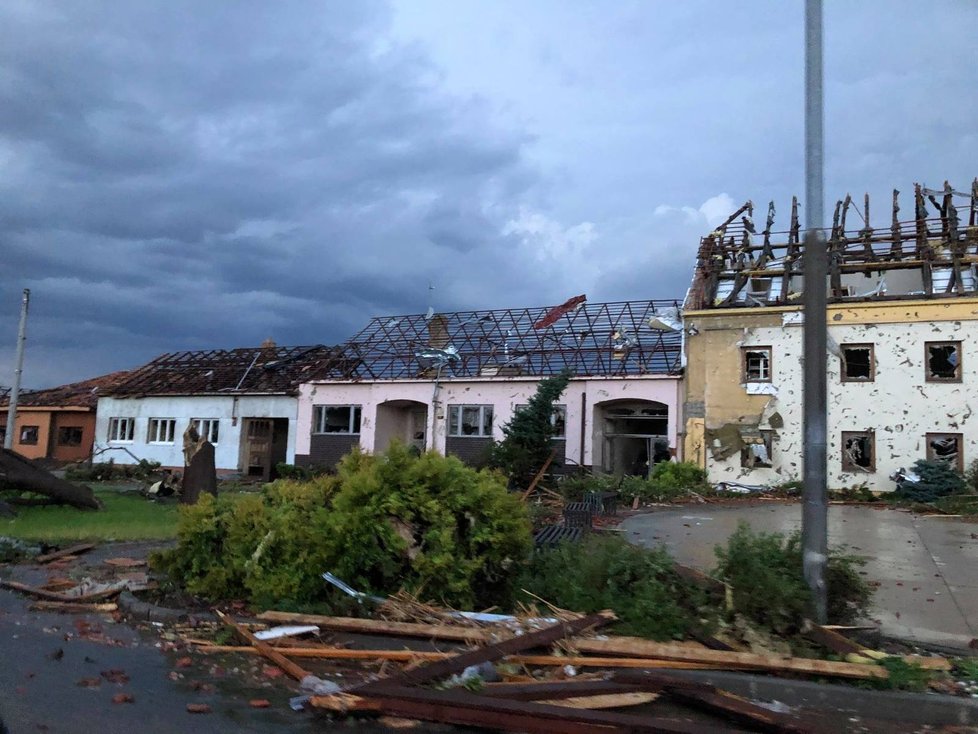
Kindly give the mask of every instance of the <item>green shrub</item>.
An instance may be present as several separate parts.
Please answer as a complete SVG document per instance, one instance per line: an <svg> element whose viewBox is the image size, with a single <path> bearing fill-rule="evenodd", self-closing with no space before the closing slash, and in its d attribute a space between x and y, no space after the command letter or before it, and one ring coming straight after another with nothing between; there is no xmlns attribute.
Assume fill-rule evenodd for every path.
<svg viewBox="0 0 978 734"><path fill-rule="evenodd" d="M349 602L320 579L323 571L331 571L357 589L387 595L403 587L445 604L470 608L504 603L512 599L512 586L532 543L525 509L519 498L507 492L500 474L474 471L456 459L432 453L417 457L399 443L382 456L371 456L355 451L342 460L337 476L321 476L309 481L282 479L268 485L259 493L234 497L204 498L195 506L182 508L177 548L155 556L154 563L193 593L211 600L246 597L261 608L273 605L293 608L316 603L329 603L338 611L345 611Z"/></svg>
<svg viewBox="0 0 978 734"><path fill-rule="evenodd" d="M705 470L692 462L663 462L655 464L648 479L640 477L627 477L623 480L621 490L623 495L637 497L644 502L669 502L686 496L691 492L701 493L710 489Z"/></svg>
<svg viewBox="0 0 978 734"><path fill-rule="evenodd" d="M82 482L107 481L122 479L136 479L145 480L154 478L160 473L161 463L142 459L136 464L117 464L111 458L106 462L97 462L90 464L81 464L70 466L65 469L65 478L70 481Z"/></svg>
<svg viewBox="0 0 978 734"><path fill-rule="evenodd" d="M967 486L968 492L973 494L978 493L978 459L974 459L969 464L964 476Z"/></svg>
<svg viewBox="0 0 978 734"><path fill-rule="evenodd" d="M833 489L828 492L830 499L852 502L874 502L879 499L868 487L867 483L862 483L847 487L843 487L839 489Z"/></svg>
<svg viewBox="0 0 978 734"><path fill-rule="evenodd" d="M804 619L811 616L812 596L804 578L800 532L786 536L780 533L754 533L746 523L741 523L729 539L726 547L715 546L719 566L712 574L732 587L733 611L741 614L758 624L782 635L792 635L798 632ZM829 621L833 623L848 622L866 612L872 593L857 571L866 561L833 548L829 553L826 574Z"/></svg>
<svg viewBox="0 0 978 734"><path fill-rule="evenodd" d="M279 479L287 479L306 480L312 477L313 473L307 468L283 462L276 463L275 471L276 475Z"/></svg>
<svg viewBox="0 0 978 734"><path fill-rule="evenodd" d="M648 549L633 545L620 537L591 535L580 543L567 543L535 553L522 581L524 589L559 607L589 613L611 608L620 619L615 631L661 640L681 639L694 630L710 631L717 617L709 608L708 599L703 591L683 580L675 571L673 560L664 548Z"/></svg>
<svg viewBox="0 0 978 734"><path fill-rule="evenodd" d="M607 475L575 474L562 477L558 483L558 490L566 502L576 502L583 501L589 492L603 492L619 490L623 478L613 475Z"/></svg>
<svg viewBox="0 0 978 734"><path fill-rule="evenodd" d="M962 493L966 490L967 486L963 477L945 460L917 460L913 466L913 471L920 477L920 481L912 484L908 482L891 494L891 498L926 503L932 502L939 498Z"/></svg>

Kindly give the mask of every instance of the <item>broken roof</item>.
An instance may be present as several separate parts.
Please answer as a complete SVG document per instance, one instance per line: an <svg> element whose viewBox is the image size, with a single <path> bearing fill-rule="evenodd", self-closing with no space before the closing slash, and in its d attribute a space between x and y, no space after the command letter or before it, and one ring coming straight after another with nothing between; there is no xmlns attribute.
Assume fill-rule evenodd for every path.
<svg viewBox="0 0 978 734"><path fill-rule="evenodd" d="M447 378L505 376L549 376L568 368L577 376L613 376L678 373L681 368L681 332L649 326L658 311L678 308L675 300L656 300L590 304L580 295L559 306L377 317L342 347L355 366L354 379Z"/></svg>
<svg viewBox="0 0 978 734"><path fill-rule="evenodd" d="M273 344L252 348L178 352L161 355L148 364L133 371L128 379L115 386L110 393L114 396L227 394L291 394L297 391L299 384L320 377L348 375L350 371L338 348L321 345L289 347L279 347Z"/></svg>
<svg viewBox="0 0 978 734"><path fill-rule="evenodd" d="M900 220L899 191L894 189L890 227L870 228L869 198L866 194L861 213L849 195L836 203L831 227L824 229L828 254L828 296L830 302L952 297L975 294L978 289L978 178L967 193L956 191L946 182L941 190L930 190L921 185L914 185L914 219ZM793 198L788 231L773 233L775 210L773 202L769 204L764 231L758 233L753 222L753 203L748 201L701 241L693 283L685 304L686 310L755 307L797 303L803 286L802 233L799 223L797 198ZM968 206L967 214L958 214L961 206Z"/></svg>
<svg viewBox="0 0 978 734"><path fill-rule="evenodd" d="M18 405L22 407L78 407L94 409L100 396L106 394L131 374L127 371L120 371L86 380L41 390L22 390L18 396ZM11 388L0 388L0 405L9 405L9 395Z"/></svg>

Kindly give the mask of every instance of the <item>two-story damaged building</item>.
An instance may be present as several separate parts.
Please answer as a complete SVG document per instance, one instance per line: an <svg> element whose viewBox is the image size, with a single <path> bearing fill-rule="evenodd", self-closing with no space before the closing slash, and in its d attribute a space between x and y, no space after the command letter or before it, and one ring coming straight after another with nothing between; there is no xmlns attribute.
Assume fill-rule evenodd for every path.
<svg viewBox="0 0 978 734"><path fill-rule="evenodd" d="M826 231L829 268L826 286L828 298L828 475L830 488L865 484L876 492L894 489L891 474L921 458L941 458L962 469L977 456L978 420L971 419L978 404L978 276L978 180L966 194L946 186L937 192L915 185L912 220L900 220L897 190L893 193L891 227L870 228L868 196L860 213L849 196L836 205L831 229ZM804 315L799 301L805 285L797 202L793 201L788 232L773 234L774 206L770 205L765 230L756 233L750 201L701 241L694 280L684 307L687 359L685 414L685 456L707 468L710 480L772 485L802 477L802 352Z"/></svg>
<svg viewBox="0 0 978 734"><path fill-rule="evenodd" d="M484 461L491 441L503 439L502 428L534 394L541 379L568 369L574 376L555 410L557 464L578 464L612 472L640 475L656 460L665 460L676 452L681 398L681 333L676 322L658 312L677 308L676 301L641 301L589 304L582 295L554 307L435 313L376 318L342 347L351 370L342 378L332 377L306 382L300 388L296 458L299 464L331 466L355 445L369 452L382 452L395 439L424 450L453 454L476 466Z"/></svg>

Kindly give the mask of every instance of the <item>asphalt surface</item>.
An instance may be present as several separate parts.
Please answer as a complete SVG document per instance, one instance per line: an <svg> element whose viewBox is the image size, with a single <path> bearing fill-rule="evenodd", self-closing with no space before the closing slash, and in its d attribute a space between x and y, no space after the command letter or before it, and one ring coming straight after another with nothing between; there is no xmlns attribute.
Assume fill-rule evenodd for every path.
<svg viewBox="0 0 978 734"><path fill-rule="evenodd" d="M848 545L849 551L866 559L865 577L877 585L872 614L884 634L906 640L967 650L972 640L978 637L978 524L951 517L919 515L908 511L861 506L831 505L829 511L829 546ZM664 544L679 562L709 571L715 564L714 546L724 543L740 522L748 522L754 530L787 533L801 527L801 505L795 502L759 501L747 506L721 507L705 504L627 517L620 527L631 541L651 547Z"/></svg>

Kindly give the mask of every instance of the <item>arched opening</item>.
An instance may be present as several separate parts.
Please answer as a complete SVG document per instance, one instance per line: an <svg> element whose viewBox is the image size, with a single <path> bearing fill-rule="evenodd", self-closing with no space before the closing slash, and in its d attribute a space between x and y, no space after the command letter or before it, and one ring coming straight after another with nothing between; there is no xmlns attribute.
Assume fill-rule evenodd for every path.
<svg viewBox="0 0 978 734"><path fill-rule="evenodd" d="M379 453L385 451L393 440L399 440L408 446L412 446L421 452L426 451L428 444L428 406L424 403L411 400L391 400L378 404L377 409L374 444L374 451Z"/></svg>
<svg viewBox="0 0 978 734"><path fill-rule="evenodd" d="M667 405L653 400L610 400L595 406L594 465L603 471L620 475L647 476L653 466L657 463L671 460L668 432L669 410Z"/></svg>

